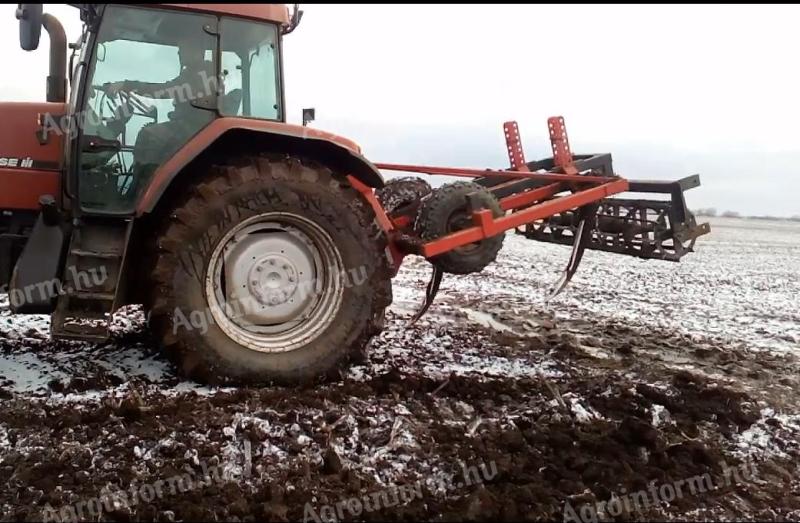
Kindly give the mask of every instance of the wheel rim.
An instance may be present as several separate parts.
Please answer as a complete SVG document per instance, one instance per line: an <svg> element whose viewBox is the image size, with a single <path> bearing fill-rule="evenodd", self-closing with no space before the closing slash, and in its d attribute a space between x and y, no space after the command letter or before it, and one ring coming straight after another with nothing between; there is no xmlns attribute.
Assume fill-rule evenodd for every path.
<svg viewBox="0 0 800 523"><path fill-rule="evenodd" d="M339 251L328 233L317 224L301 216L289 213L272 212L252 217L240 223L226 234L218 243L211 256L206 277L206 295L213 320L229 337L241 345L254 351L271 353L292 351L303 347L316 338L331 324L342 304L343 292L343 265Z"/></svg>
<svg viewBox="0 0 800 523"><path fill-rule="evenodd" d="M456 210L450 217L446 225L447 233L450 234L466 229L473 225L471 216L466 210ZM481 241L478 241L453 249L453 251L463 255L467 255L475 252L481 248Z"/></svg>

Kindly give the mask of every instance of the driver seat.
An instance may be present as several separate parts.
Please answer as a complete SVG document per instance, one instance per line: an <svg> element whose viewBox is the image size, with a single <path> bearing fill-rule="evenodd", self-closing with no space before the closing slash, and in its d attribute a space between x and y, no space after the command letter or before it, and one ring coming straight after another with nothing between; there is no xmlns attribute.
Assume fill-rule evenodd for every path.
<svg viewBox="0 0 800 523"><path fill-rule="evenodd" d="M222 96L221 105L223 114L228 115L238 115L242 99L242 88L237 88Z"/></svg>

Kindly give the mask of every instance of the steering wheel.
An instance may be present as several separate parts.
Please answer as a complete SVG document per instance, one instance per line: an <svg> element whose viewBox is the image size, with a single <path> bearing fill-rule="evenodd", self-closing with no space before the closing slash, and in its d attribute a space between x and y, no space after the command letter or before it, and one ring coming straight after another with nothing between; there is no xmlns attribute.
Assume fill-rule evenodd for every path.
<svg viewBox="0 0 800 523"><path fill-rule="evenodd" d="M157 107L149 105L142 101L140 97L128 90L119 90L112 95L108 91L109 83L101 86L91 86L101 93L97 108L98 115L112 135L119 138L122 148L113 153L108 160L115 156L117 159L114 165L121 166L121 170L106 173L107 178L105 184L110 184L119 196L131 196L135 194L137 181L128 168L125 156L123 154L127 149L125 137L126 126L133 116L137 115L152 119L154 123L158 123L158 112ZM109 117L104 115L110 113ZM111 181L112 177L115 181Z"/></svg>
<svg viewBox="0 0 800 523"><path fill-rule="evenodd" d="M128 90L119 90L113 95L108 95L108 88L110 84L104 84L103 86L93 86L102 92L101 98L99 102L99 107L102 115L105 108L109 109L111 116L105 118L108 127L114 131L118 130L121 132L134 115L142 116L146 118L150 118L156 124L158 120L158 110L156 106L151 106L142 101L140 97L134 93Z"/></svg>

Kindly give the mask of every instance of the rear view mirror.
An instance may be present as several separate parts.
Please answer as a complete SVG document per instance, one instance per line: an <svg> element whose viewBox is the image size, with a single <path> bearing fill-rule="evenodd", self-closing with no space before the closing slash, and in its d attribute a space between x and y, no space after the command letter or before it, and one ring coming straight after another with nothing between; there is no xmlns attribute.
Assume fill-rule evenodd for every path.
<svg viewBox="0 0 800 523"><path fill-rule="evenodd" d="M19 4L16 13L16 17L20 22L20 44L22 48L27 51L32 51L38 48L41 33L43 8L42 4Z"/></svg>
<svg viewBox="0 0 800 523"><path fill-rule="evenodd" d="M302 110L302 125L305 126L310 122L315 120L315 108L306 108Z"/></svg>

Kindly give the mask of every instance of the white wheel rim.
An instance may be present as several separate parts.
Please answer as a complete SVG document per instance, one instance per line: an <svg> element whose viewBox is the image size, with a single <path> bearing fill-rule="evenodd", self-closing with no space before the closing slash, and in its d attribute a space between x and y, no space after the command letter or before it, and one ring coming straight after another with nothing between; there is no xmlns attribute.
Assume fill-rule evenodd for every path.
<svg viewBox="0 0 800 523"><path fill-rule="evenodd" d="M328 233L316 223L293 213L271 212L252 217L239 223L220 240L212 253L206 276L206 296L214 323L228 336L242 346L258 352L273 353L289 352L306 346L328 328L340 309L343 298L343 263L338 249Z"/></svg>

